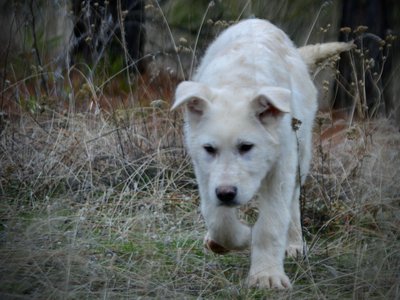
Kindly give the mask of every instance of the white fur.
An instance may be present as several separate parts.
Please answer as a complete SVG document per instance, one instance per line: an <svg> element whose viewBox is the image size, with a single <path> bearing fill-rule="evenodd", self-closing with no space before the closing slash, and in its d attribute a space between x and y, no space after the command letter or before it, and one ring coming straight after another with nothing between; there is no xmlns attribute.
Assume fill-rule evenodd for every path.
<svg viewBox="0 0 400 300"><path fill-rule="evenodd" d="M330 42L332 43L317 44L304 46L298 49L302 58L307 65L310 71L314 72L317 68L318 64L329 58L339 54L342 52L349 51L355 48L357 46L351 42Z"/></svg>
<svg viewBox="0 0 400 300"><path fill-rule="evenodd" d="M249 285L270 288L290 288L290 282L283 269L284 252L294 256L302 253L302 242L300 225L298 168L301 170L301 183L308 173L311 157L311 133L314 116L317 108L316 91L302 57L287 36L279 29L267 21L251 19L239 23L227 29L209 47L192 81L182 82L177 89L173 109L182 105L186 108L185 118L186 122L185 133L187 148L192 158L201 197L201 210L208 228L207 238L227 249L243 249L251 246L251 266L248 281ZM246 203L256 196L259 200L259 218L252 229L238 220L233 206ZM215 190L221 187L237 187L237 193L231 206L222 205ZM299 130L295 133L291 124L293 118L302 121ZM242 144L253 145L249 151L240 151ZM216 153L210 153L204 147L212 148Z"/></svg>

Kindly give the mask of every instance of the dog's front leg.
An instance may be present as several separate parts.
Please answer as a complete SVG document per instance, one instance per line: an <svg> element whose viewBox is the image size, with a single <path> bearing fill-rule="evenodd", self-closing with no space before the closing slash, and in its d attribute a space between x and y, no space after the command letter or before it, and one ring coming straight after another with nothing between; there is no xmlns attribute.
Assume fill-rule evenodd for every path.
<svg viewBox="0 0 400 300"><path fill-rule="evenodd" d="M223 253L232 250L241 250L249 247L251 238L251 228L239 221L236 215L235 209L233 208L222 206L217 206L206 202L207 200L202 199L202 213L205 219L208 228L208 232L205 238L205 244L207 248L217 253Z"/></svg>
<svg viewBox="0 0 400 300"><path fill-rule="evenodd" d="M269 184L260 190L260 196L259 217L252 231L251 258L251 265L248 282L250 286L265 288L273 288L282 289L291 287L290 281L284 271L283 263L287 238L287 234L290 221L290 206L291 194L288 189L294 190L281 182L276 182L276 184Z"/></svg>

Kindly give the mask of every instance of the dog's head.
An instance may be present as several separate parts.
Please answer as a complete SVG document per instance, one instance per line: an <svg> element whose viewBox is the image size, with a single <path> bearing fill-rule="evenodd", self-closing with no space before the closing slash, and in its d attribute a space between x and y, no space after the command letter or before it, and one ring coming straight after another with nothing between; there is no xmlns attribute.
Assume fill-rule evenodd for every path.
<svg viewBox="0 0 400 300"><path fill-rule="evenodd" d="M183 105L186 111L186 141L188 150L194 164L197 178L201 187L208 187L203 192L206 201L211 201L218 205L234 206L244 204L251 200L257 192L262 181L275 164L280 150L281 131L280 125L285 115L290 112L290 103L291 93L288 89L277 87L263 87L256 91L219 89L209 87L201 83L185 81L177 87L173 109Z"/></svg>

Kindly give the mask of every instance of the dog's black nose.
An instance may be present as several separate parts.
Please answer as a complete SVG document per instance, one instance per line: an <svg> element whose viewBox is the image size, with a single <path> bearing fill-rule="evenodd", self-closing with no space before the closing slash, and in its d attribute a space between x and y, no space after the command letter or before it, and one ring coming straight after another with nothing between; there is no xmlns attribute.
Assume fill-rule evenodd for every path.
<svg viewBox="0 0 400 300"><path fill-rule="evenodd" d="M216 192L217 198L221 201L223 205L235 205L235 201L234 201L237 194L237 187L233 186L221 186L216 188Z"/></svg>

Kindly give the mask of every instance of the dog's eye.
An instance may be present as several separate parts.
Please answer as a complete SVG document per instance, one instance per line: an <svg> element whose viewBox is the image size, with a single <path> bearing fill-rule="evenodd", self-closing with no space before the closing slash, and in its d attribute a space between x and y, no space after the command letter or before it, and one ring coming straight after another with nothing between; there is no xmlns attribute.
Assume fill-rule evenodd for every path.
<svg viewBox="0 0 400 300"><path fill-rule="evenodd" d="M239 153L243 155L244 154L248 152L252 149L254 145L249 143L243 143L238 146L238 149Z"/></svg>
<svg viewBox="0 0 400 300"><path fill-rule="evenodd" d="M207 144L208 145L204 145L203 147L207 153L214 156L215 154L216 156L217 150L216 148L212 146Z"/></svg>

